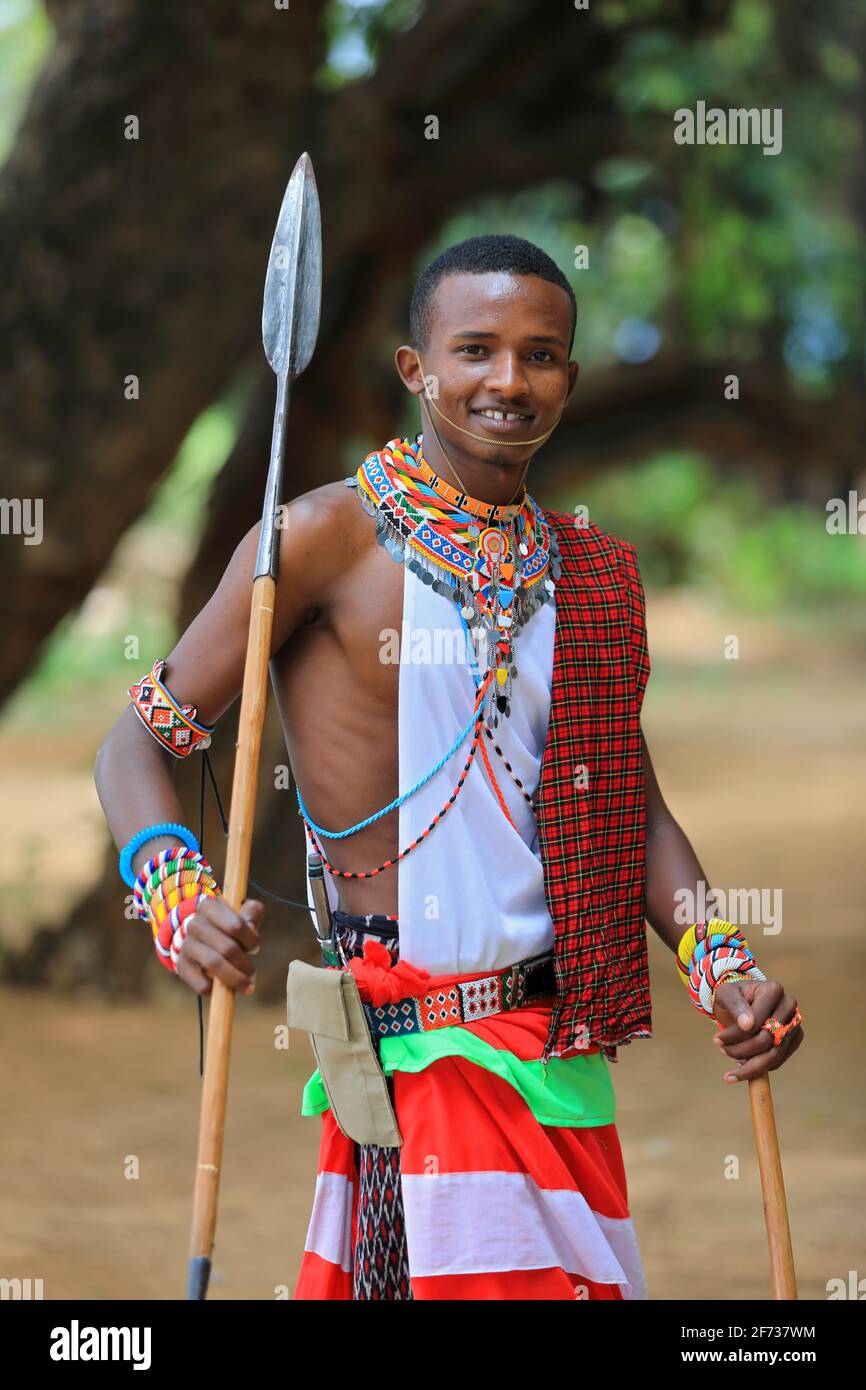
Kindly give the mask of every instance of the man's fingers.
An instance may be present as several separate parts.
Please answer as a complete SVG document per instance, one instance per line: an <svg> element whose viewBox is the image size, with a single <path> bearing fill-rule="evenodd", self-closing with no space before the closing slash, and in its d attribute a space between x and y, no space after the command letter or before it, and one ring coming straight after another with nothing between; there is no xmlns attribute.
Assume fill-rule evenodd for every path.
<svg viewBox="0 0 866 1390"><path fill-rule="evenodd" d="M247 954L259 945L259 933L254 911L248 910L253 904L243 903L240 915L234 912L222 898L206 898L188 920L188 935L213 941L206 929L210 928L234 942Z"/></svg>
<svg viewBox="0 0 866 1390"><path fill-rule="evenodd" d="M736 1061L745 1060L772 1049L773 1045L773 1039L767 1030L761 1029L758 1033L751 1036L742 1042L719 1046L719 1051L731 1059Z"/></svg>
<svg viewBox="0 0 866 1390"><path fill-rule="evenodd" d="M260 900L250 899L245 899L241 906L240 915L245 918L250 919L255 927L259 928L263 919L264 913L264 905Z"/></svg>
<svg viewBox="0 0 866 1390"><path fill-rule="evenodd" d="M726 1072L724 1078L727 1084L755 1079L757 1077L777 1068L784 1061L791 1050L790 1035L786 1035L778 1047L772 1046L769 1052L764 1052L739 1064Z"/></svg>
<svg viewBox="0 0 866 1390"><path fill-rule="evenodd" d="M258 935L264 914L264 906L259 900L247 899L241 904L240 915L247 921L252 922L255 930ZM250 948L250 954L255 955L259 953L261 943L257 943L254 947Z"/></svg>
<svg viewBox="0 0 866 1390"><path fill-rule="evenodd" d="M754 1032L766 1019L774 1014L784 995L783 987L777 981L758 981L742 987L735 982L720 985L715 993L716 1010L735 1018L736 1022L722 1029L717 1035L723 1044L742 1042Z"/></svg>
<svg viewBox="0 0 866 1390"><path fill-rule="evenodd" d="M770 1050L744 1062L725 1073L724 1079L727 1084L734 1084L740 1081L747 1081L781 1066L797 1049L803 1041L803 1031L800 1025L785 1036L778 1047L773 1046Z"/></svg>
<svg viewBox="0 0 866 1390"><path fill-rule="evenodd" d="M176 973L182 981L195 991L200 996L210 995L212 991L212 981L196 962L192 960L185 948L187 943L184 941L184 947L179 954Z"/></svg>
<svg viewBox="0 0 866 1390"><path fill-rule="evenodd" d="M230 988L250 992L246 988L254 981L255 967L249 952L234 939L205 919L189 928L182 952L210 976L218 978ZM187 920L192 924L197 914Z"/></svg>
<svg viewBox="0 0 866 1390"><path fill-rule="evenodd" d="M746 1059L766 1050L773 1045L772 1033L760 1025L756 1025L758 1030L742 1041L725 1044L715 1044L727 1055L735 1059ZM791 995L783 995L782 1001L770 1017L775 1017L782 1023L787 1023L793 1016L798 1003ZM723 1039L727 1030L723 1030L717 1037Z"/></svg>
<svg viewBox="0 0 866 1390"><path fill-rule="evenodd" d="M783 986L776 980L767 980L758 983L750 1011L754 1017L754 1026L760 1027L769 1017L778 1016L783 1023L792 1016L793 1006L787 1013L783 1012L788 1001L795 1007L796 1001L785 995Z"/></svg>

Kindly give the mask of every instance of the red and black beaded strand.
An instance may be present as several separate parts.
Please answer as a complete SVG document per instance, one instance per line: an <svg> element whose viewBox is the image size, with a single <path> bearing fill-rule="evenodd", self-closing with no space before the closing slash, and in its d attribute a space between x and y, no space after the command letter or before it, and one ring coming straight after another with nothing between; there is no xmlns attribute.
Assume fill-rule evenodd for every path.
<svg viewBox="0 0 866 1390"><path fill-rule="evenodd" d="M503 751L495 740L494 736L488 725L485 725L484 731L493 744L496 753L500 756L514 783L520 789L523 796L528 805L534 810L535 806L533 797L526 791L523 783L514 771L511 765L508 761Z"/></svg>

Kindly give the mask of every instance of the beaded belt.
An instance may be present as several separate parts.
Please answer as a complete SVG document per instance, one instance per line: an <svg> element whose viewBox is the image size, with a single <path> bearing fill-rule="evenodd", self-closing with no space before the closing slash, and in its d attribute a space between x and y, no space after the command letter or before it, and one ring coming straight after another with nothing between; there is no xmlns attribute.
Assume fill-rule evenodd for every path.
<svg viewBox="0 0 866 1390"><path fill-rule="evenodd" d="M474 975L438 986L419 996L408 996L380 1007L365 1003L364 1007L374 1042L385 1038L429 1031L482 1018L521 1007L556 992L553 952L549 952L519 962L498 972L482 976Z"/></svg>

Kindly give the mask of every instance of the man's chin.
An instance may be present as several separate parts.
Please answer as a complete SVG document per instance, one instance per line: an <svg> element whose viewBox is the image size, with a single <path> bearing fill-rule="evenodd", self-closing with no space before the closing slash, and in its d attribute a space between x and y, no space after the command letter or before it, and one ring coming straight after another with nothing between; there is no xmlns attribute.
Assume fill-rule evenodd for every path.
<svg viewBox="0 0 866 1390"><path fill-rule="evenodd" d="M533 452L531 446L517 447L519 441L514 441L516 447L504 448L500 440L492 440L484 443L473 441L474 446L478 451L476 457L479 463L488 467L492 466L514 470L516 476Z"/></svg>

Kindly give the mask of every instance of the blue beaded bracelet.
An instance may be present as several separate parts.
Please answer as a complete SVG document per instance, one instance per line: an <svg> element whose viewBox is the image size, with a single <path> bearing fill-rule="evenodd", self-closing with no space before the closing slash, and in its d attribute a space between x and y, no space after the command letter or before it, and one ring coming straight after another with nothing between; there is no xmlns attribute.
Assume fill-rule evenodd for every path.
<svg viewBox="0 0 866 1390"><path fill-rule="evenodd" d="M132 860L137 851L150 840L164 836L171 836L175 837L196 853L200 852L199 844L194 834L186 827L177 823L162 823L152 825L137 832L121 850L119 858L119 871L125 883L132 888L135 886L136 878L132 871Z"/></svg>

